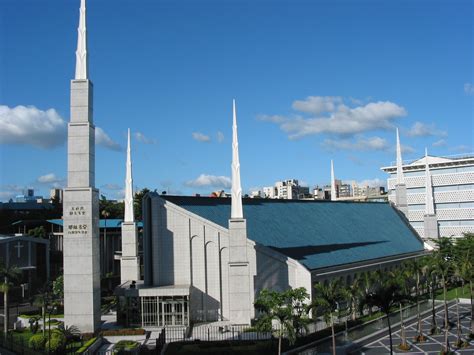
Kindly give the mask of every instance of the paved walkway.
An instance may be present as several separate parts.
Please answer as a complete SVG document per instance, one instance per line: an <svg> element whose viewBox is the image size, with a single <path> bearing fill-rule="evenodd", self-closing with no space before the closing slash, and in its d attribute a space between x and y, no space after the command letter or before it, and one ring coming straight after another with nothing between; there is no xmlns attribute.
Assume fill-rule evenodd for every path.
<svg viewBox="0 0 474 355"><path fill-rule="evenodd" d="M427 354L432 355L438 355L443 346L445 337L443 330L439 335L429 335L431 324L431 316L422 319L422 326L424 334L427 338L427 341L420 343L414 343L414 338L417 333L417 323L416 321L406 327L406 335L407 341L411 347L410 351L405 352L398 350L397 346L401 343L400 330L392 334L394 354L414 354L423 355ZM390 344L388 335L380 339L363 347L357 354L374 355L385 354L390 353ZM460 304L459 308L462 337L464 340L469 333L471 317L470 308L470 304ZM449 330L448 335L451 350L458 354L466 355L469 354L474 354L474 341L471 341L469 347L465 349L456 349L454 346L457 339L457 327L455 326ZM456 305L450 307L448 312L450 321L456 324L457 320L456 311ZM438 326L442 326L444 317L444 309L436 314Z"/></svg>

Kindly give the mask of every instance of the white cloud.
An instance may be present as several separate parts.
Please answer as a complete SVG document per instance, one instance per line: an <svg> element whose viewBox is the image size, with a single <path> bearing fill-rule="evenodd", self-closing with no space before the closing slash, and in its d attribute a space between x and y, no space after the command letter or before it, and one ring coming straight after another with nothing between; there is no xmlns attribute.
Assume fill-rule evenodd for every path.
<svg viewBox="0 0 474 355"><path fill-rule="evenodd" d="M257 120L262 121L274 123L278 124L287 121L287 118L283 116L277 115L267 115L259 114L261 115L257 115Z"/></svg>
<svg viewBox="0 0 474 355"><path fill-rule="evenodd" d="M416 151L413 147L406 145L401 144L401 150L402 154L407 154L414 153ZM393 150L393 152L396 152L396 147L394 147Z"/></svg>
<svg viewBox="0 0 474 355"><path fill-rule="evenodd" d="M231 188L231 178L224 176L218 176L202 174L197 178L189 181L185 183L186 186L193 187L205 187L226 188Z"/></svg>
<svg viewBox="0 0 474 355"><path fill-rule="evenodd" d="M18 106L11 108L0 104L0 142L6 144L25 144L48 149L63 144L66 139L66 123L54 109L49 109L45 111L39 109L33 106Z"/></svg>
<svg viewBox="0 0 474 355"><path fill-rule="evenodd" d="M472 147L467 145L457 145L459 146L455 146L448 149L451 151L461 153L465 153L470 152L472 151Z"/></svg>
<svg viewBox="0 0 474 355"><path fill-rule="evenodd" d="M111 190L119 190L124 189L122 188L124 187L117 184L109 183L101 186L102 189Z"/></svg>
<svg viewBox="0 0 474 355"><path fill-rule="evenodd" d="M442 147L447 145L447 143L445 139L441 139L433 143L432 144L433 147Z"/></svg>
<svg viewBox="0 0 474 355"><path fill-rule="evenodd" d="M193 132L192 135L193 139L200 142L210 142L211 140L211 138L209 136L199 132Z"/></svg>
<svg viewBox="0 0 474 355"><path fill-rule="evenodd" d="M389 101L385 101L373 102L353 107L347 106L340 97L317 97L313 96L301 101L295 101L292 106L295 110L309 114L309 118L300 114L294 114L288 117L276 115L277 116L261 115L257 116L258 120L272 122L280 125L280 128L287 133L290 139L295 139L310 135L319 134L348 135L352 135L381 129L386 130L393 128L392 121L408 114L403 107Z"/></svg>
<svg viewBox="0 0 474 355"><path fill-rule="evenodd" d="M123 149L122 148L118 143L114 141L106 134L104 130L99 127L95 127L95 136L96 144L104 147L111 150L117 151L121 151Z"/></svg>
<svg viewBox="0 0 474 355"><path fill-rule="evenodd" d="M436 128L435 124L427 124L420 122L416 121L407 133L407 135L411 137L432 136L440 136L442 137L447 136L447 132L445 131L440 130Z"/></svg>
<svg viewBox="0 0 474 355"><path fill-rule="evenodd" d="M218 131L217 134L217 140L220 144L221 143L224 141L224 134L220 131Z"/></svg>
<svg viewBox="0 0 474 355"><path fill-rule="evenodd" d="M373 178L375 179L369 179L363 180L359 182L356 182L357 185L362 186L376 187L381 186L386 186L386 180L384 180L377 178Z"/></svg>
<svg viewBox="0 0 474 355"><path fill-rule="evenodd" d="M143 133L137 131L133 133L134 138L139 142L146 144L157 144L157 140L146 137Z"/></svg>
<svg viewBox="0 0 474 355"><path fill-rule="evenodd" d="M332 139L325 139L321 145L325 148L331 151L340 150L354 150L363 151L382 150L386 150L389 146L386 139L378 137L372 137L367 139L359 137L356 141L352 141L349 139L340 139L336 140Z"/></svg>
<svg viewBox="0 0 474 355"><path fill-rule="evenodd" d="M13 184L7 184L9 185L5 185L1 186L0 195L0 200L7 201L10 199L12 199L17 195L22 194L26 188L26 186L15 185Z"/></svg>
<svg viewBox="0 0 474 355"><path fill-rule="evenodd" d="M468 95L472 95L470 96L474 95L474 85L471 83L465 83L464 86L464 92Z"/></svg>
<svg viewBox="0 0 474 355"><path fill-rule="evenodd" d="M309 113L317 115L326 112L334 112L338 105L342 104L343 101L341 97L321 96L310 96L303 100L295 100L292 105L292 108L297 111Z"/></svg>
<svg viewBox="0 0 474 355"><path fill-rule="evenodd" d="M54 173L50 173L38 177L37 180L40 183L46 184L51 183L53 183L61 181L61 179L57 178L55 174Z"/></svg>

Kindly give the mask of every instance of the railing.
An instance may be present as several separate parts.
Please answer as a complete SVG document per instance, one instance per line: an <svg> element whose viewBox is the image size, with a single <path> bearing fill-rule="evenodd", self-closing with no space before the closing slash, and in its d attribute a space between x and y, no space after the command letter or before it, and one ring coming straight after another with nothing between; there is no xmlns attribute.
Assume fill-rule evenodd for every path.
<svg viewBox="0 0 474 355"><path fill-rule="evenodd" d="M267 340L272 338L272 333L278 330L277 328L267 332L257 331L253 328L249 326L238 326L224 325L220 326L210 325L199 325L192 328L184 327L171 327L163 328L160 334L159 341L167 343L185 341L194 341L198 340L203 341L231 341L233 340L246 341Z"/></svg>

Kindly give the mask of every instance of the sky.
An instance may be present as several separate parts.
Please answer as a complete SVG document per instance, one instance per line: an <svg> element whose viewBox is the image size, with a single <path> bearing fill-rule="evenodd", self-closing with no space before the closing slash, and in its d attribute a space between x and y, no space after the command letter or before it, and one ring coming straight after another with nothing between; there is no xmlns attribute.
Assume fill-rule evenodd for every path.
<svg viewBox="0 0 474 355"><path fill-rule="evenodd" d="M327 184L330 179L330 159L334 160L336 179L370 184L385 183L387 175L379 169L395 161L395 127L400 129L404 161L422 157L426 146L432 155L466 154L473 151L474 78L473 74L474 2L467 0L424 1L400 0L395 1L365 0L358 1L248 0L87 0L89 78L94 84L94 123L96 127L96 186L110 199L122 199L124 190L126 133L131 128L134 187L178 194L208 194L213 191L230 189L232 99L236 99L242 184L245 193L285 179L296 179L309 186ZM28 187L35 189L36 194L49 195L49 188L66 186L67 152L66 146L70 82L74 75L80 0L0 0L0 201L6 201Z"/></svg>

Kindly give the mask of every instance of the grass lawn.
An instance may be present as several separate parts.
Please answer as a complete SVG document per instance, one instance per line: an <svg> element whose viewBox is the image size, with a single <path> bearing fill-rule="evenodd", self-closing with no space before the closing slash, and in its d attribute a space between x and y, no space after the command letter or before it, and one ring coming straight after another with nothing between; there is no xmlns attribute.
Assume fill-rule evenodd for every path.
<svg viewBox="0 0 474 355"><path fill-rule="evenodd" d="M276 340L273 341L273 344L269 341L261 341L229 342L225 341L215 342L188 342L170 343L167 348L166 354L184 354L188 355L195 354L212 354L239 355L276 354L278 345Z"/></svg>
<svg viewBox="0 0 474 355"><path fill-rule="evenodd" d="M470 295L469 284L466 284L463 289L460 285L459 287L447 290L447 300L454 300L456 297L456 288L457 290L458 294L458 298L465 298L469 299ZM444 298L442 289L441 289L437 291L436 301L437 300L443 300Z"/></svg>
<svg viewBox="0 0 474 355"><path fill-rule="evenodd" d="M39 317L41 321L42 319L42 314L39 313L37 314L28 315L24 314L19 314L18 317L26 318L27 319L34 317ZM51 314L51 319L56 318L64 318L64 314ZM46 320L48 320L48 314L46 314Z"/></svg>

